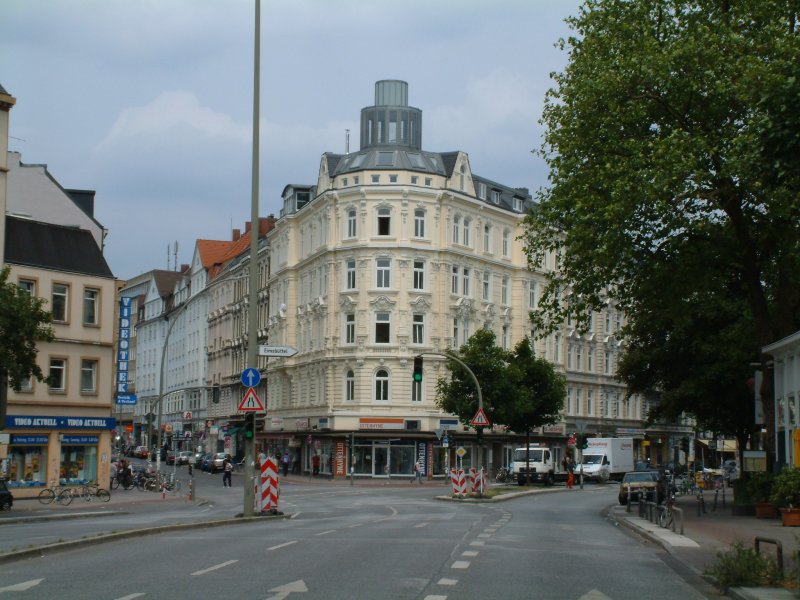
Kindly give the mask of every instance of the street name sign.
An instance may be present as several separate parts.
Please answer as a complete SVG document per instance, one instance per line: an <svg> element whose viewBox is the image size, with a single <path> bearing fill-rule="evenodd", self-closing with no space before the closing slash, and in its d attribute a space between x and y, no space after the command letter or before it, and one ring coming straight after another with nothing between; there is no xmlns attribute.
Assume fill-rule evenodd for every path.
<svg viewBox="0 0 800 600"><path fill-rule="evenodd" d="M258 356L275 357L290 357L297 354L298 350L292 347L286 346L278 346L258 345Z"/></svg>

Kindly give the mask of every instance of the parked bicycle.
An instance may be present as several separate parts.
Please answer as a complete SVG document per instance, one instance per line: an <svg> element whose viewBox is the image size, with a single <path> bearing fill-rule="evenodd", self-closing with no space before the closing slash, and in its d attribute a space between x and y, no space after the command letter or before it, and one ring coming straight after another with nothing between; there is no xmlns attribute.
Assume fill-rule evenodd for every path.
<svg viewBox="0 0 800 600"><path fill-rule="evenodd" d="M54 501L61 505L66 506L72 502L73 498L73 492L72 488L64 486L59 486L55 488L44 488L39 494L38 498L40 503L45 504L50 504Z"/></svg>
<svg viewBox="0 0 800 600"><path fill-rule="evenodd" d="M496 476L496 483L515 483L515 477L512 471L508 467L501 466L498 470Z"/></svg>
<svg viewBox="0 0 800 600"><path fill-rule="evenodd" d="M96 484L87 484L75 492L75 495L80 498L83 498L87 503L95 499L104 502L108 502L111 497L110 492Z"/></svg>
<svg viewBox="0 0 800 600"><path fill-rule="evenodd" d="M659 524L661 527L668 528L672 527L674 522L674 518L675 492L674 488L671 488L668 493L665 503L661 506L661 510L659 516Z"/></svg>

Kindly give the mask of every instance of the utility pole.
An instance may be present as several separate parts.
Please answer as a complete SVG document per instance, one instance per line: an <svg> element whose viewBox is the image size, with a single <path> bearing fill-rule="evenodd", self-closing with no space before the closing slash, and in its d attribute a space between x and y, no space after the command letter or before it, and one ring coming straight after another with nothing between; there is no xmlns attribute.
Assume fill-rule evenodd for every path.
<svg viewBox="0 0 800 600"><path fill-rule="evenodd" d="M258 314L257 310L259 278L258 259L258 245L260 229L259 212L259 125L260 113L259 109L260 97L260 0L255 0L253 113L252 138L251 212L248 311L248 336L246 367L258 370ZM255 492L253 487L254 477L255 445L255 419L252 419L253 427L252 435L245 437L245 476L243 513L245 517L254 515Z"/></svg>

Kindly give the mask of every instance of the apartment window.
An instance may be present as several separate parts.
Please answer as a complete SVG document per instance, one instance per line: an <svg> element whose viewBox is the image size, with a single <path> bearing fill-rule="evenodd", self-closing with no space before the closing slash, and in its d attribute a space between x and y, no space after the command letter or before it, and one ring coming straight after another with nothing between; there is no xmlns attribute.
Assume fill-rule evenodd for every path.
<svg viewBox="0 0 800 600"><path fill-rule="evenodd" d="M375 319L375 344L386 344L390 343L390 312L377 312Z"/></svg>
<svg viewBox="0 0 800 600"><path fill-rule="evenodd" d="M491 227L488 225L484 225L484 252L491 252Z"/></svg>
<svg viewBox="0 0 800 600"><path fill-rule="evenodd" d="M594 349L590 348L587 351L587 371L589 372L593 372L594 364Z"/></svg>
<svg viewBox="0 0 800 600"><path fill-rule="evenodd" d="M411 175L411 183L412 185L416 185L418 182L418 176L413 175L412 177Z"/></svg>
<svg viewBox="0 0 800 600"><path fill-rule="evenodd" d="M422 395L423 389L421 381L412 381L412 402L417 403L422 401Z"/></svg>
<svg viewBox="0 0 800 600"><path fill-rule="evenodd" d="M488 270L483 272L482 291L482 299L485 301L489 301L490 297L490 288L491 274Z"/></svg>
<svg viewBox="0 0 800 600"><path fill-rule="evenodd" d="M421 209L416 209L414 213L414 236L420 238L425 238L425 211Z"/></svg>
<svg viewBox="0 0 800 600"><path fill-rule="evenodd" d="M398 176L395 174L391 174L390 173L389 178L390 183L397 183Z"/></svg>
<svg viewBox="0 0 800 600"><path fill-rule="evenodd" d="M51 358L49 375L50 379L50 390L53 392L62 392L66 391L66 372L67 362L65 359L57 358Z"/></svg>
<svg viewBox="0 0 800 600"><path fill-rule="evenodd" d="M571 344L568 345L567 360L567 368L570 369L572 368L573 362L574 346Z"/></svg>
<svg viewBox="0 0 800 600"><path fill-rule="evenodd" d="M497 190L493 190L491 195L492 199L493 204L500 204L501 192Z"/></svg>
<svg viewBox="0 0 800 600"><path fill-rule="evenodd" d="M502 348L507 350L509 347L509 328L506 324L502 328Z"/></svg>
<svg viewBox="0 0 800 600"><path fill-rule="evenodd" d="M100 292L96 289L87 289L84 290L84 301L83 322L87 325L96 325L99 321L98 316L99 298Z"/></svg>
<svg viewBox="0 0 800 600"><path fill-rule="evenodd" d="M604 368L604 374L608 375L611 374L612 356L610 351L605 351Z"/></svg>
<svg viewBox="0 0 800 600"><path fill-rule="evenodd" d="M425 265L424 261L420 260L415 260L413 264L413 289L418 290L424 290L424 279Z"/></svg>
<svg viewBox="0 0 800 600"><path fill-rule="evenodd" d="M355 313L345 313L345 343L349 345L355 344Z"/></svg>
<svg viewBox="0 0 800 600"><path fill-rule="evenodd" d="M479 183L478 186L478 195L480 199L486 199L486 193L487 189L485 183Z"/></svg>
<svg viewBox="0 0 800 600"><path fill-rule="evenodd" d="M347 187L348 183L348 178L344 177L342 180L342 187Z"/></svg>
<svg viewBox="0 0 800 600"><path fill-rule="evenodd" d="M453 240L452 240L454 244L458 244L459 242L460 221L460 217L455 217L453 223Z"/></svg>
<svg viewBox="0 0 800 600"><path fill-rule="evenodd" d="M515 211L520 212L522 211L522 200L518 198L514 197L516 198L513 198L513 207Z"/></svg>
<svg viewBox="0 0 800 600"><path fill-rule="evenodd" d="M425 180L425 186L429 187L432 186L432 178L428 177L426 177Z"/></svg>
<svg viewBox="0 0 800 600"><path fill-rule="evenodd" d="M567 389L567 400L566 404L567 410L567 414L575 414L574 405L573 391L571 387Z"/></svg>
<svg viewBox="0 0 800 600"><path fill-rule="evenodd" d="M578 388L575 392L576 414L580 415L583 414L583 407L582 390Z"/></svg>
<svg viewBox="0 0 800 600"><path fill-rule="evenodd" d="M68 313L69 289L68 285L58 284L53 284L52 290L51 309L54 321L66 322Z"/></svg>
<svg viewBox="0 0 800 600"><path fill-rule="evenodd" d="M606 334L611 332L611 327L612 319L611 310L612 309L608 308L605 313L605 330Z"/></svg>
<svg viewBox="0 0 800 600"><path fill-rule="evenodd" d="M33 377L28 377L20 382L20 393L29 393L33 391Z"/></svg>
<svg viewBox="0 0 800 600"><path fill-rule="evenodd" d="M19 288L26 292L29 296L33 297L36 295L35 282L36 281L24 279L20 279L17 284Z"/></svg>
<svg viewBox="0 0 800 600"><path fill-rule="evenodd" d="M354 183L354 185L359 185L360 179L360 177L359 176L355 176L353 177Z"/></svg>
<svg viewBox="0 0 800 600"><path fill-rule="evenodd" d="M81 362L81 393L97 393L97 360L83 359Z"/></svg>
<svg viewBox="0 0 800 600"><path fill-rule="evenodd" d="M508 305L509 283L509 279L507 275L502 278L501 289L501 303L504 305Z"/></svg>
<svg viewBox="0 0 800 600"><path fill-rule="evenodd" d="M579 343L576 347L576 370L581 370L582 368L582 347Z"/></svg>
<svg viewBox="0 0 800 600"><path fill-rule="evenodd" d="M470 293L470 270L467 268L463 268L463 296L469 297Z"/></svg>
<svg viewBox="0 0 800 600"><path fill-rule="evenodd" d="M467 344L469 337L469 325L468 321L464 318L461 325L462 341L462 345Z"/></svg>
<svg viewBox="0 0 800 600"><path fill-rule="evenodd" d="M356 289L356 263L355 259L348 259L346 262L346 280L345 285L346 289L351 290Z"/></svg>
<svg viewBox="0 0 800 600"><path fill-rule="evenodd" d="M536 299L537 284L533 281L529 281L529 309L535 309L537 304Z"/></svg>
<svg viewBox="0 0 800 600"><path fill-rule="evenodd" d="M502 253L504 257L509 257L510 232L506 230L503 232L502 245Z"/></svg>
<svg viewBox="0 0 800 600"><path fill-rule="evenodd" d="M379 369L375 375L375 401L389 401L389 372L385 369Z"/></svg>
<svg viewBox="0 0 800 600"><path fill-rule="evenodd" d="M458 348L459 323L457 318L453 318L453 348Z"/></svg>
<svg viewBox="0 0 800 600"><path fill-rule="evenodd" d="M380 182L380 175L376 174L372 174L374 175L371 175L371 179L372 183L376 183L376 184Z"/></svg>
<svg viewBox="0 0 800 600"><path fill-rule="evenodd" d="M390 236L391 212L389 208L379 208L378 211L378 235L383 236Z"/></svg>
<svg viewBox="0 0 800 600"><path fill-rule="evenodd" d="M355 384L354 373L352 370L347 370L345 378L345 400L349 402L354 401L355 394L354 393Z"/></svg>
<svg viewBox="0 0 800 600"><path fill-rule="evenodd" d="M594 413L593 398L593 390L587 390L587 415L591 417Z"/></svg>
<svg viewBox="0 0 800 600"><path fill-rule="evenodd" d="M463 245L470 246L470 236L471 220L465 218L463 226Z"/></svg>
<svg viewBox="0 0 800 600"><path fill-rule="evenodd" d="M453 265L451 273L451 294L457 294L458 292L459 268L460 267Z"/></svg>
<svg viewBox="0 0 800 600"><path fill-rule="evenodd" d="M353 209L348 211L347 216L347 238L356 238L356 210Z"/></svg>
<svg viewBox="0 0 800 600"><path fill-rule="evenodd" d="M376 260L376 288L390 288L391 259L387 258L380 258Z"/></svg>
<svg viewBox="0 0 800 600"><path fill-rule="evenodd" d="M424 335L424 314L418 313L414 313L412 323L412 344L424 344L425 340Z"/></svg>

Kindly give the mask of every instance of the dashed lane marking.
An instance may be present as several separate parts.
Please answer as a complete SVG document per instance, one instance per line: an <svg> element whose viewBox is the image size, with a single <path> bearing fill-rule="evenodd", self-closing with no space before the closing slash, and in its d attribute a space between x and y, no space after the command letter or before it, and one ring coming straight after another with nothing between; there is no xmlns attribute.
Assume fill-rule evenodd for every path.
<svg viewBox="0 0 800 600"><path fill-rule="evenodd" d="M422 528L427 526L430 524L427 522L423 522L425 523L417 523L419 524L415 525L415 528Z"/></svg>
<svg viewBox="0 0 800 600"><path fill-rule="evenodd" d="M474 557L478 556L479 552L477 551L471 551L467 550L467 551L462 552L462 556L470 557Z"/></svg>
<svg viewBox="0 0 800 600"><path fill-rule="evenodd" d="M238 559L233 559L213 566L208 568L191 573L192 576L202 575L209 572L213 571L238 562Z"/></svg>
<svg viewBox="0 0 800 600"><path fill-rule="evenodd" d="M294 541L289 541L281 544L270 547L267 548L267 551L270 551L278 549L292 545L298 542L296 541L298 540L292 540Z"/></svg>
<svg viewBox="0 0 800 600"><path fill-rule="evenodd" d="M454 569L467 569L470 565L470 561L456 561L452 564L451 568Z"/></svg>
<svg viewBox="0 0 800 600"><path fill-rule="evenodd" d="M475 541L471 541L469 545L472 546L483 546L485 545L485 541L481 540L473 540Z"/></svg>
<svg viewBox="0 0 800 600"><path fill-rule="evenodd" d="M453 586L457 584L459 580L447 578L441 578L437 583L438 585L449 586Z"/></svg>
<svg viewBox="0 0 800 600"><path fill-rule="evenodd" d="M439 595L428 595L424 597L424 600L447 600L447 596Z"/></svg>
<svg viewBox="0 0 800 600"><path fill-rule="evenodd" d="M320 532L314 535L319 536L326 535L332 533L333 533L337 530L325 530L327 531Z"/></svg>
<svg viewBox="0 0 800 600"><path fill-rule="evenodd" d="M142 596L146 595L143 593L134 593L115 599L116 600L132 600L141 596Z"/></svg>

